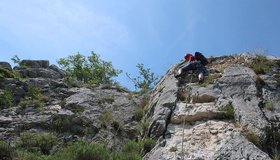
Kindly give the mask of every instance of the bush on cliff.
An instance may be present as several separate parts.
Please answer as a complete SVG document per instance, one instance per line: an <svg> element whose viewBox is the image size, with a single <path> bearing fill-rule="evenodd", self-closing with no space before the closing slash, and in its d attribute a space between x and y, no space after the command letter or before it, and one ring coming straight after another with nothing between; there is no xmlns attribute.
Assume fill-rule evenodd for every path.
<svg viewBox="0 0 280 160"><path fill-rule="evenodd" d="M122 71L114 68L111 62L108 62L101 59L99 55L91 51L91 55L87 57L79 53L69 56L65 58L61 58L58 60L58 64L67 72L67 77L70 77L82 82L92 84L104 84L113 83L113 82L112 78L118 76L121 72Z"/></svg>

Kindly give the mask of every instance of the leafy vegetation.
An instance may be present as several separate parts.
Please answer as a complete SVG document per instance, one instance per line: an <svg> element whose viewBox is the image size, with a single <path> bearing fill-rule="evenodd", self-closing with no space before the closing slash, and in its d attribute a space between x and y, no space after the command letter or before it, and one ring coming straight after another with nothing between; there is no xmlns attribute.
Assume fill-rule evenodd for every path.
<svg viewBox="0 0 280 160"><path fill-rule="evenodd" d="M20 140L17 144L17 146L28 151L32 152L36 152L44 154L49 154L54 145L56 145L57 141L57 136L51 133L33 133L28 131L20 134Z"/></svg>
<svg viewBox="0 0 280 160"><path fill-rule="evenodd" d="M39 89L39 88L34 85L29 85L28 88L27 97L26 97L20 101L19 105L23 107L24 108L26 108L28 106L34 107L40 110L43 106L43 96Z"/></svg>
<svg viewBox="0 0 280 160"><path fill-rule="evenodd" d="M169 151L172 152L176 152L178 150L176 146L174 146L170 148Z"/></svg>
<svg viewBox="0 0 280 160"><path fill-rule="evenodd" d="M64 148L58 151L51 153L49 151L51 144L53 145L52 141L48 141L51 143L44 147L48 151L45 155L41 150L42 146L38 145L44 143L38 142L39 144L33 143L37 141L37 136L33 137L28 136L28 138L22 138L27 141L27 139L32 140L27 142L27 145L21 147L22 141L21 139L18 146L15 151L8 149L9 152L3 152L4 155L7 155L7 153L11 153L15 152L15 154L8 155L10 159L31 160L66 160L64 159L71 160L141 160L143 156L153 148L155 144L155 141L151 139L145 139L141 141L135 142L137 141L128 141L124 143L120 152L109 151L104 144L90 144L86 142L81 141L70 143ZM4 149L10 148L10 146L6 144L2 147L2 143L0 143L0 147ZM3 151L8 151L6 150L0 150L0 154ZM27 134L30 135L30 133Z"/></svg>
<svg viewBox="0 0 280 160"><path fill-rule="evenodd" d="M270 100L268 103L267 101L264 105L264 108L272 111L273 109L274 111L274 106L272 102Z"/></svg>
<svg viewBox="0 0 280 160"><path fill-rule="evenodd" d="M0 109L2 109L1 105L2 106L4 107L2 108L12 107L14 104L13 93L11 89L7 87L6 87L3 92L4 93L0 95Z"/></svg>
<svg viewBox="0 0 280 160"><path fill-rule="evenodd" d="M231 102L226 105L221 106L217 109L220 111L224 112L223 117L223 118L232 119L234 118L234 107L233 107Z"/></svg>
<svg viewBox="0 0 280 160"><path fill-rule="evenodd" d="M270 71L271 66L275 65L273 64L275 63L271 60L268 60L264 55L258 54L257 54L255 59L253 59L250 63L249 61L246 65L251 68L253 69L256 74L265 74Z"/></svg>
<svg viewBox="0 0 280 160"><path fill-rule="evenodd" d="M0 141L0 155L1 159L6 160L12 160L13 153L13 149L10 145L3 141Z"/></svg>
<svg viewBox="0 0 280 160"><path fill-rule="evenodd" d="M100 119L100 126L104 128L105 128L111 124L112 119L112 115L110 111L106 110L104 111L103 111L101 116Z"/></svg>
<svg viewBox="0 0 280 160"><path fill-rule="evenodd" d="M259 137L258 137L256 133L248 131L245 131L245 135L248 140L257 146L260 146L261 142Z"/></svg>
<svg viewBox="0 0 280 160"><path fill-rule="evenodd" d="M102 84L113 83L113 82L112 78L118 76L121 72L121 70L114 69L111 62L107 62L101 59L99 55L91 51L91 55L87 57L78 53L74 55L64 58L58 59L58 63L61 67L67 71L67 77L71 77L75 79L84 83L95 84Z"/></svg>
<svg viewBox="0 0 280 160"><path fill-rule="evenodd" d="M137 64L136 68L137 67L139 71L139 75L135 78L131 77L131 75L127 73L126 74L129 79L134 83L135 88L140 90L140 93L148 93L154 87L157 82L158 78L151 70L150 68L145 68L143 64Z"/></svg>
<svg viewBox="0 0 280 160"><path fill-rule="evenodd" d="M0 67L0 78L17 78L17 75L11 71L7 69Z"/></svg>
<svg viewBox="0 0 280 160"><path fill-rule="evenodd" d="M58 117L53 117L51 124L52 131L53 130L57 132L62 133L70 130L71 126L71 120L70 122L69 117L65 116L56 116Z"/></svg>

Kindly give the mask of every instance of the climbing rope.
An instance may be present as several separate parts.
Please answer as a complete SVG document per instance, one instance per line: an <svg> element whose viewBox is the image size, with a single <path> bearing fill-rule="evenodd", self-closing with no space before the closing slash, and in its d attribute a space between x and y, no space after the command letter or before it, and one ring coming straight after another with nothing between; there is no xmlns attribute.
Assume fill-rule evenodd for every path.
<svg viewBox="0 0 280 160"><path fill-rule="evenodd" d="M184 149L184 131L186 118L184 118L183 125L183 131L181 144L182 146L181 145L182 148L182 152L181 150L182 156L182 160L184 160L184 154L185 156ZM191 83L193 78L193 71L191 75L190 82L188 83ZM187 109L187 111L188 111L188 110Z"/></svg>

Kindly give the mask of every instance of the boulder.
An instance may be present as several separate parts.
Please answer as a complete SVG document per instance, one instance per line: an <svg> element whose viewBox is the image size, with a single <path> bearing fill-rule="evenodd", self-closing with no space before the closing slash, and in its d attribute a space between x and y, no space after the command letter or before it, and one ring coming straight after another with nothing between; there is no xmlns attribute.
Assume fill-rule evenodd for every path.
<svg viewBox="0 0 280 160"><path fill-rule="evenodd" d="M24 66L28 68L48 68L49 66L49 61L47 60L23 60L20 62L20 66Z"/></svg>
<svg viewBox="0 0 280 160"><path fill-rule="evenodd" d="M19 69L18 72L20 73L21 77L26 78L44 78L59 79L63 78L65 74L61 74L61 73L51 69L41 68L28 68L24 69Z"/></svg>
<svg viewBox="0 0 280 160"><path fill-rule="evenodd" d="M11 65L7 62L0 62L0 67L7 69L11 71L12 71L12 69Z"/></svg>

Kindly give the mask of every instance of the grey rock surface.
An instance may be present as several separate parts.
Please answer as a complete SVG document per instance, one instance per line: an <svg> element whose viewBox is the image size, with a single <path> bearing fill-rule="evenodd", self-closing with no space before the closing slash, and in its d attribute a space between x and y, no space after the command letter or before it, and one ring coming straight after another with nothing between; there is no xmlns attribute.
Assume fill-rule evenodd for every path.
<svg viewBox="0 0 280 160"><path fill-rule="evenodd" d="M20 62L20 66L25 66L29 68L48 68L49 66L49 61L47 60L23 60Z"/></svg>
<svg viewBox="0 0 280 160"><path fill-rule="evenodd" d="M170 85L169 90L163 90L160 86L166 82L176 83L176 79L169 81L167 80L172 80L178 66L173 66L163 78L154 90L150 107L153 119L151 126L165 128L161 130L159 135L151 134L150 137L160 137L157 144L151 152L145 155L144 159L150 160L157 159L189 159L187 160L202 159L208 160L217 159L270 159L269 155L261 150L267 148L266 146L261 147L254 144L245 136L251 135L255 135L261 145L265 145L269 139L267 130L271 128L272 119L279 122L276 117L279 113L276 106L273 111L262 108L263 99L269 100L265 96L264 91L270 99L278 95L277 90L278 82L271 77L261 77L265 81L265 85L259 85L257 75L249 68L240 65L230 66L225 68L222 76L216 76L212 84L202 87L193 82L186 80L181 80L178 85L174 86ZM170 90L175 96L171 102L175 102L175 107L170 110L170 112L166 112L163 105L158 105L161 97L169 92ZM233 108L234 120L226 119L227 111L219 109L230 104ZM170 119L162 121L164 115L169 115L171 111ZM274 100L273 105L279 104ZM208 73L212 76L217 73ZM162 102L166 102L166 96ZM154 123L156 118L158 123ZM154 112L158 106L157 112Z"/></svg>
<svg viewBox="0 0 280 160"><path fill-rule="evenodd" d="M0 62L0 67L10 70L12 70L12 69L11 65L7 62Z"/></svg>

